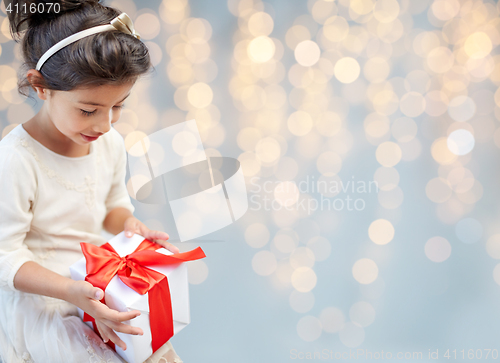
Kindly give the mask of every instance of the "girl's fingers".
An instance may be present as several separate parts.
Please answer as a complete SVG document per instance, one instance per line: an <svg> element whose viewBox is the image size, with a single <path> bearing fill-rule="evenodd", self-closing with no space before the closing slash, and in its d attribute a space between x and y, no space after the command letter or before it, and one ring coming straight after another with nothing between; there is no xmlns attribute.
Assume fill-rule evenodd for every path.
<svg viewBox="0 0 500 363"><path fill-rule="evenodd" d="M126 345L110 327L103 324L102 329L104 332L107 338L105 339L108 339L112 341L115 345L119 346L122 350L126 350Z"/></svg>
<svg viewBox="0 0 500 363"><path fill-rule="evenodd" d="M106 319L111 321L118 322L118 323L130 320L140 315L140 311L137 310L124 312L120 312L116 310L110 308L104 304L100 303L98 314L97 314L99 319Z"/></svg>
<svg viewBox="0 0 500 363"><path fill-rule="evenodd" d="M95 320L98 331L100 335L103 340L104 343L106 343L110 340L105 332L104 326L98 321L100 320Z"/></svg>
<svg viewBox="0 0 500 363"><path fill-rule="evenodd" d="M147 236L145 236L146 238L151 239L167 240L169 239L169 235L166 232L153 230L147 230L146 233Z"/></svg>
<svg viewBox="0 0 500 363"><path fill-rule="evenodd" d="M128 218L125 222L124 227L125 236L128 237L132 237L135 232L138 231L138 222L139 222L136 218L130 217L132 218Z"/></svg>
<svg viewBox="0 0 500 363"><path fill-rule="evenodd" d="M168 250L175 254L175 253L179 253L179 248L170 243L163 240L156 239L154 242L164 247Z"/></svg>
<svg viewBox="0 0 500 363"><path fill-rule="evenodd" d="M143 335L143 332L141 328L122 323L105 319L100 319L103 323L113 330L117 332L134 335Z"/></svg>

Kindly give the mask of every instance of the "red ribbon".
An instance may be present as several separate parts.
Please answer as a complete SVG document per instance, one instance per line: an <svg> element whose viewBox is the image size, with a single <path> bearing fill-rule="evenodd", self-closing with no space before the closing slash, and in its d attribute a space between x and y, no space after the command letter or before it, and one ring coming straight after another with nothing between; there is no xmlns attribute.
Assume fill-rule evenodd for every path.
<svg viewBox="0 0 500 363"><path fill-rule="evenodd" d="M145 238L133 253L120 257L110 244L106 243L99 247L89 243L80 242L86 261L86 269L87 275L84 279L104 291L112 278L116 275L128 286L138 293L143 295L149 292L149 315L152 338L152 347L153 353L170 339L174 334L170 292L167 277L160 273L144 266L171 265L207 257L200 246L188 252L165 255L154 251L163 247ZM95 332L99 334L94 318L84 312L84 321L92 321ZM100 301L105 304L104 296ZM114 344L109 340L110 345L114 348Z"/></svg>

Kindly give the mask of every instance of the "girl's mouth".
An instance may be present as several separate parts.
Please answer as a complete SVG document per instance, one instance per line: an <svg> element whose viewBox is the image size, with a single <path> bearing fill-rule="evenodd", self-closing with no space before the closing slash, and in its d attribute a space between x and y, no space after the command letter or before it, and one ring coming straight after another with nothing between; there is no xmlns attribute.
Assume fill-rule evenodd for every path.
<svg viewBox="0 0 500 363"><path fill-rule="evenodd" d="M93 137L85 135L81 133L80 135L81 135L84 140L84 141L88 142L91 142L97 140L99 136Z"/></svg>

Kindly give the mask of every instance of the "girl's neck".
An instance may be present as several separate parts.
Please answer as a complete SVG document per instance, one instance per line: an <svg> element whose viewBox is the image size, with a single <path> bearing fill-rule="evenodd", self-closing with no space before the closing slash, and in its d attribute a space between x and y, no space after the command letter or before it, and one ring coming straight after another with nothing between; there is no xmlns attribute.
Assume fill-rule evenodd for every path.
<svg viewBox="0 0 500 363"><path fill-rule="evenodd" d="M54 125L45 111L43 106L38 113L32 118L24 123L23 124L23 128L37 141L52 151L58 154L69 157L78 157L88 155L90 151L90 144L82 145L77 144L61 133Z"/></svg>

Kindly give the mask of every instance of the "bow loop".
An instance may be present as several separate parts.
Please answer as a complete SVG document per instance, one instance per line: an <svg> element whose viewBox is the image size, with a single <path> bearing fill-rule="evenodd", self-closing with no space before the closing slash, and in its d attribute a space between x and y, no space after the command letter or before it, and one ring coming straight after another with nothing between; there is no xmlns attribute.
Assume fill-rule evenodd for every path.
<svg viewBox="0 0 500 363"><path fill-rule="evenodd" d="M125 12L122 12L121 14L116 17L110 22L116 29L120 31L131 35L135 37L140 40L140 34L135 31L132 20L131 19Z"/></svg>

